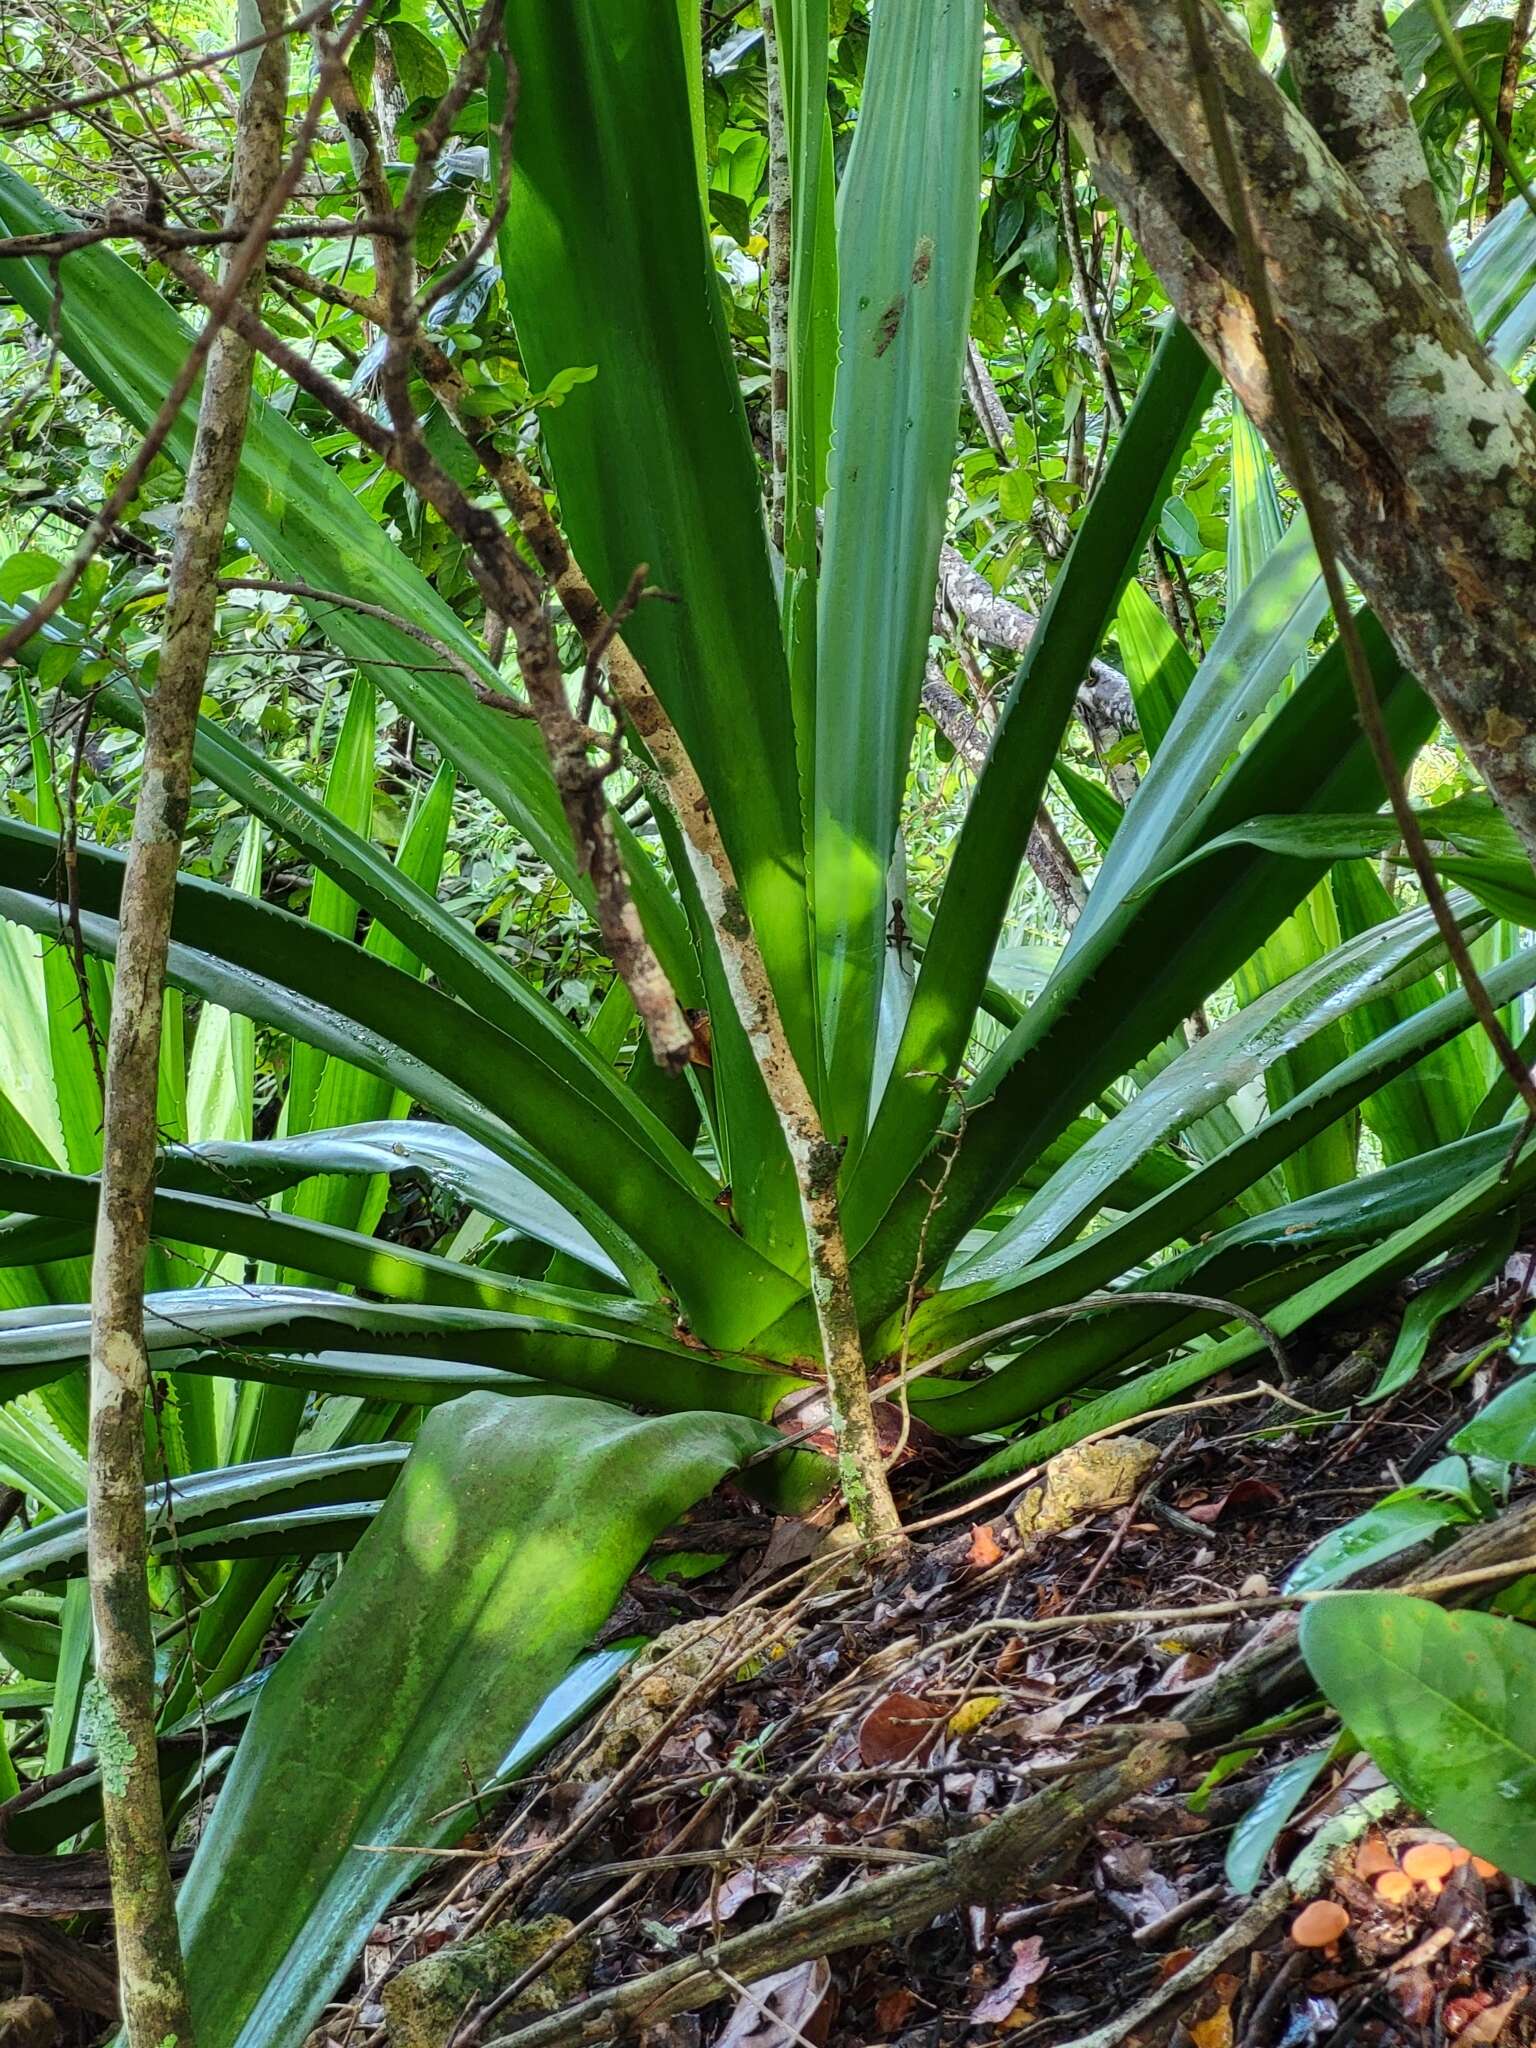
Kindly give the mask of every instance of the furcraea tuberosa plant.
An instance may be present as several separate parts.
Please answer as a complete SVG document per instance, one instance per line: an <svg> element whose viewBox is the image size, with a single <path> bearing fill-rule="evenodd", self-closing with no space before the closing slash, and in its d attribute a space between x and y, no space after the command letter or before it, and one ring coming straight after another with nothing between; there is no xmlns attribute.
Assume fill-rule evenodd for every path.
<svg viewBox="0 0 1536 2048"><path fill-rule="evenodd" d="M1354 54L1375 125L1328 124L1330 44L1300 0L1281 6L1296 78L1279 83L1228 19L1178 5L954 0L744 9L732 62L767 97L766 144L729 167L696 7L511 0L481 13L320 5L290 22L242 8L242 55L167 67L263 166L258 183L168 181L146 130L113 128L114 89L19 91L0 170L0 281L33 328L26 376L78 374L129 431L101 504L53 557L35 537L5 567L11 700L36 768L0 821L2 1470L40 1510L0 1547L0 1652L49 1694L48 1768L69 1764L83 1724L101 1764L27 1804L9 1846L42 1852L125 1806L138 1833L219 1788L179 1900L193 2026L204 2048L300 2038L373 1921L423 1861L348 1848L453 1841L465 1771L490 1784L659 1531L727 1479L790 1514L842 1497L873 1569L899 1561L907 1484L981 1485L1235 1367L1276 1370L1309 1320L1467 1247L1495 1256L1536 1179L1536 1147L1510 1157L1532 984L1530 562L1536 430L1513 382L1536 325L1536 219L1513 203L1451 255L1408 104L1439 45L1422 3ZM612 977L582 1028L438 889L468 806L554 877ZM210 658L235 615L326 653L351 692L323 785L223 705ZM1059 412L1068 469L1031 497L1021 364L994 380L971 322L1009 290L1064 309L1091 389ZM158 1657L112 1664L114 1629L144 1651L143 1612L101 1596L93 1676L85 1498L93 1248L97 1421L153 1482L91 1567L148 1580ZM79 789L100 736L149 731L127 853L78 829ZM902 876L912 787L936 775L935 725L966 775L964 815L917 893ZM1022 269L987 211L979 293L976 218L1024 130L1054 203ZM385 846L374 755L382 702L436 767ZM1142 354L1112 333L1115 283L1093 274L1113 207L1145 321L1154 270L1174 312ZM121 542L141 502L186 474L183 531L214 510L200 557ZM180 2007L152 1875L129 2034ZM1443 718L1489 787L1402 817ZM244 826L227 881L202 857L171 877L188 802ZM1228 481L1227 562L1175 488L1194 451ZM749 338L728 314L725 219L762 307ZM263 899L274 863L313 871L305 915ZM291 1648L257 1670L270 1626L300 1595L313 1609ZM431 1230L395 1231L390 1190L425 1182ZM1145 572L1182 626L1221 623L1198 661L1136 579ZM1335 633L1336 552L1371 610ZM1024 981L1012 971L1024 899L1046 920ZM218 365L253 385L243 421L217 409ZM22 143L39 131L63 150L58 196ZM1011 601L1026 557L1050 580L1037 616ZM1332 531L1283 515L1282 470ZM124 1731L132 1697L159 1723L159 1751ZM292 82L272 124L272 52L288 47ZM1057 768L1082 820L1045 804ZM1333 290L1316 236L1361 291Z"/></svg>

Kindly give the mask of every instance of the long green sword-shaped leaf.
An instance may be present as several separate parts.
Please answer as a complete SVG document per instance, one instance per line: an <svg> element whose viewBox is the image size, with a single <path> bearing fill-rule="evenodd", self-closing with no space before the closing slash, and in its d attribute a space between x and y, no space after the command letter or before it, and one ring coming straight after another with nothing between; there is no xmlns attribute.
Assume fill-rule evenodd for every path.
<svg viewBox="0 0 1536 2048"><path fill-rule="evenodd" d="M827 0L779 0L774 10L791 196L788 393L783 612L803 798L810 791L815 729L816 622L820 545L816 515L824 497L838 346L837 267L832 135L827 103L829 22Z"/></svg>
<svg viewBox="0 0 1536 2048"><path fill-rule="evenodd" d="M262 2048L276 2040L300 2040L352 1960L360 1937L431 1858L376 1852L449 1843L464 1830L463 1783L488 1781L543 1700L594 1636L651 1539L772 1437L758 1425L711 1415L639 1421L589 1403L551 1398L508 1405L479 1394L434 1411L385 1507L262 1692L179 1899L192 2003L201 2048Z"/></svg>
<svg viewBox="0 0 1536 2048"><path fill-rule="evenodd" d="M1051 598L1004 706L1001 722L965 820L927 947L902 1042L871 1135L848 1189L846 1226L855 1245L867 1240L881 1214L922 1155L951 1097L945 1078L957 1070L983 990L994 945L1023 855L1027 824L1039 803L1081 680L1165 497L1167 482L1209 398L1215 380L1192 337L1176 326L1161 343L1105 477L1052 589Z"/></svg>
<svg viewBox="0 0 1536 2048"><path fill-rule="evenodd" d="M463 624L295 427L270 405L254 401L230 520L278 576L364 600L425 628L496 688L500 678ZM537 734L481 704L457 671L424 655L420 640L383 621L335 604L312 603L313 623L362 669L526 836L539 855L580 894L586 892L560 805ZM142 276L100 244L68 255L54 270L45 258L0 261L0 282L104 397L141 431L149 427L189 350L192 332ZM638 904L664 964L682 967L688 947L675 901L634 843L625 849ZM0 163L0 228L8 235L64 233L76 226L7 166ZM195 389L165 445L168 459L183 466L189 457L198 396Z"/></svg>
<svg viewBox="0 0 1536 2048"><path fill-rule="evenodd" d="M1319 878L1318 868L1274 856L1232 866L1174 901L1164 888L1121 909L1090 946L1069 957L972 1089L966 1132L936 1205L919 1178L909 1184L855 1267L863 1310L874 1321L906 1296L920 1243L930 1264L940 1261L1067 1121L1226 978ZM1201 827L1213 837L1230 818L1272 808L1271 791L1293 810L1322 813L1356 808L1361 791L1376 797L1381 786L1356 722L1352 693L1338 651L1331 649L1222 784L1202 816ZM1378 626L1367 617L1361 624L1395 748L1408 759L1434 726L1432 708L1398 664ZM1145 915L1161 899L1161 915Z"/></svg>
<svg viewBox="0 0 1536 2048"><path fill-rule="evenodd" d="M607 1296L583 1302L571 1292L524 1283L511 1299L522 1314L476 1307L364 1301L319 1290L290 1287L203 1288L147 1297L146 1341L157 1367L207 1374L215 1370L286 1389L302 1382L291 1361L299 1354L340 1351L399 1357L406 1380L425 1359L510 1371L510 1364L586 1391L669 1411L698 1407L767 1419L784 1398L805 1388L804 1378L678 1344L641 1311ZM60 1305L0 1314L0 1391L21 1393L81 1366L88 1345L88 1311L84 1305ZM316 1383L335 1389L337 1373L319 1370ZM291 1362L273 1368L268 1353Z"/></svg>
<svg viewBox="0 0 1536 2048"><path fill-rule="evenodd" d="M1507 1177L1495 1160L1422 1216L1393 1232L1386 1240L1339 1265L1329 1261L1322 1275L1264 1314L1271 1331L1283 1339L1304 1328L1315 1317L1348 1302L1379 1295L1382 1288L1411 1273L1436 1254L1476 1236L1536 1179L1536 1161L1523 1162ZM1021 1437L965 1475L965 1487L982 1485L1043 1459L1095 1432L1121 1424L1244 1362L1265 1349L1265 1338L1246 1328L1234 1336L1197 1347L1189 1356L1145 1373L1109 1393L1081 1405L1063 1419Z"/></svg>
<svg viewBox="0 0 1536 2048"><path fill-rule="evenodd" d="M1430 912L1423 910L1390 926L1373 928L1305 966L1199 1040L1149 1082L1125 1108L1082 1147L990 1242L961 1266L956 1277L962 1286L1003 1272L1063 1241L1101 1207L1104 1192L1124 1172L1138 1148L1143 1153L1184 1128L1200 1110L1220 1102L1318 1038L1336 1049L1317 1074L1331 1072L1348 1053L1338 1021L1373 996L1401 984L1416 984L1446 957ZM1464 898L1459 908L1481 921Z"/></svg>
<svg viewBox="0 0 1536 2048"><path fill-rule="evenodd" d="M605 1211L666 1271L695 1316L701 1337L729 1348L747 1340L793 1296L797 1285L737 1236L713 1201L714 1183L683 1154L677 1179L624 1138L624 1132L554 1086L554 1077L516 1043L446 998L343 940L313 930L287 914L185 876L176 895L172 980L283 1029L303 1028L311 1041L397 1079L399 1086L545 1183L587 1220L573 1175L600 1182ZM30 829L0 820L0 878L17 886L0 891L0 913L39 926L52 915L51 841ZM84 933L91 951L111 952L122 862L96 849L80 849L79 868ZM534 1148L512 1134L547 1118ZM345 1000L345 1017L330 1005Z"/></svg>
<svg viewBox="0 0 1536 2048"><path fill-rule="evenodd" d="M946 510L975 263L982 0L889 0L874 13L858 124L837 201L840 342L818 603L816 713L813 777L812 901L829 1130L858 1142L867 1126L887 944L887 888L931 622L933 589Z"/></svg>
<svg viewBox="0 0 1536 2048"><path fill-rule="evenodd" d="M1470 1003L1459 988L1394 1027L1264 1121L1224 1153L1107 1228L1014 1272L969 1285L942 1289L919 1307L908 1338L909 1355L917 1361L984 1335L1016 1317L1061 1304L1108 1285L1180 1238L1195 1239L1221 1204L1285 1157L1296 1145L1474 1024ZM1497 1001L1536 985L1536 952L1499 966L1489 979ZM1359 1206L1364 1219L1386 1178L1379 1175L1360 1185ZM888 1325L877 1340L877 1349L894 1348L901 1331ZM1270 1223L1278 1210L1255 1221Z"/></svg>
<svg viewBox="0 0 1536 2048"><path fill-rule="evenodd" d="M597 371L542 423L574 552L605 602L615 603L640 563L673 602L646 602L624 628L704 781L803 1072L816 1073L801 813L789 686L757 476L702 213L677 12L644 0L508 0L507 44L522 77L553 82L519 97L511 202L499 244L508 299L529 376L539 384L572 367ZM712 934L693 910L711 1012L722 1162L747 1236L776 1249L799 1235L797 1196L774 1116L720 974ZM604 250L601 263L571 261L572 249Z"/></svg>

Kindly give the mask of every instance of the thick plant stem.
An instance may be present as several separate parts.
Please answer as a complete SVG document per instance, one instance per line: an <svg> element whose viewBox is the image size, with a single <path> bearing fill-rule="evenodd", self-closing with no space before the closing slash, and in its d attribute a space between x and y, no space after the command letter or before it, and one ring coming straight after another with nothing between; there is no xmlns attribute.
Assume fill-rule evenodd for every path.
<svg viewBox="0 0 1536 2048"><path fill-rule="evenodd" d="M837 1443L839 1472L851 1518L860 1537L888 1545L900 1539L901 1527L881 1452L841 1221L837 1184L842 1152L828 1137L788 1042L771 984L706 792L664 708L549 514L541 488L517 457L499 450L457 403L463 389L452 363L428 344L417 349L426 376L462 425L589 652L602 656L615 702L648 748L686 840L694 877L714 929L732 998L774 1106L794 1166L811 1265L811 1287L825 1363L828 1406Z"/></svg>
<svg viewBox="0 0 1536 2048"><path fill-rule="evenodd" d="M149 1371L143 1331L143 1298L157 1148L157 1088L163 991L175 883L191 784L193 743L213 633L220 552L243 441L251 384L252 350L226 328L209 350L196 438L177 527L156 686L147 703L144 762L123 889L107 1075L103 1165L91 1289L89 1512L89 1569L95 1642L98 1731L106 1844L114 1907L121 2001L127 2048L189 2048L193 2040L167 1855L156 1753L154 1657L148 1601L144 1507L144 1411ZM288 53L280 37L264 45L241 104L229 212L231 226L249 224L279 178ZM263 29L282 26L281 0L260 0ZM248 270L245 295L258 289L260 264Z"/></svg>
<svg viewBox="0 0 1536 2048"><path fill-rule="evenodd" d="M539 485L516 458L496 449L465 408L458 420L486 473L500 490L534 559L587 647L589 666L601 664L614 705L647 747L685 837L695 881L717 940L731 995L785 1136L797 1181L840 1471L855 1528L863 1539L889 1546L901 1539L901 1526L885 1471L851 1284L837 1189L841 1152L823 1129L815 1101L789 1046L775 996L706 792L664 708L548 513ZM555 667L542 590L488 508L470 502L438 466L411 423L393 431L367 412L303 355L242 308L230 317L244 335L418 490L471 549L486 600L510 625L525 683L536 708L543 690L554 709ZM403 420L408 414L408 395L400 387L406 346L451 411L461 403L456 371L398 305L390 310L391 354L385 369ZM212 286L197 266L168 253L166 263L206 303ZM632 964L624 979L645 1015ZM561 747L549 749L558 783ZM617 940L604 926L612 957Z"/></svg>

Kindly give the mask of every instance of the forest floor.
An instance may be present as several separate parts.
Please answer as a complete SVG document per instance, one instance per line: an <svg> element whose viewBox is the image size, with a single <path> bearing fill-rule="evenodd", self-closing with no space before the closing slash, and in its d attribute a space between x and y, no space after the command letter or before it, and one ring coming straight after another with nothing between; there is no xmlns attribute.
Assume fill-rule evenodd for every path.
<svg viewBox="0 0 1536 2048"><path fill-rule="evenodd" d="M1366 1756L1330 1757L1268 1847L1251 1821L1252 1892L1234 1892L1223 1867L1235 1828L1338 1732L1293 1653L1295 1613L1269 1598L1310 1546L1441 1457L1450 1434L1511 1374L1500 1340L1523 1315L1530 1250L1442 1330L1416 1382L1389 1400L1362 1406L1401 1317L1402 1299L1314 1334L1288 1397L1239 1381L1051 1470L1043 1498L1025 1475L995 1498L934 1497L952 1470L926 1445L903 1470L916 1537L901 1567L872 1582L827 1550L824 1532L773 1520L740 1497L715 1498L634 1581L609 1634L657 1636L604 1709L478 1824L380 1926L310 2048L469 2048L534 2028L529 2048L623 2036L683 2048L915 2048L1021 2039L1053 2048L1330 2048L1536 2042L1536 1895L1463 1859L1442 1882L1377 1881L1415 1845L1444 1840L1398 1805ZM946 1849L1034 1794L1016 1841L979 1896L956 1894ZM1290 1930L1307 1895L1342 1907L1349 1924L1331 1945L1298 1947ZM612 1988L669 1968L638 2015L603 2009ZM1512 1551L1530 1550L1536 1507L1516 1486ZM1423 1577L1424 1551L1397 1557L1378 1579ZM915 1921L891 1888L937 1887ZM1488 1529L1460 1538L1456 1556L1490 1557ZM770 1939L788 1965L761 1977ZM1282 1711L1287 1725L1239 1740Z"/></svg>

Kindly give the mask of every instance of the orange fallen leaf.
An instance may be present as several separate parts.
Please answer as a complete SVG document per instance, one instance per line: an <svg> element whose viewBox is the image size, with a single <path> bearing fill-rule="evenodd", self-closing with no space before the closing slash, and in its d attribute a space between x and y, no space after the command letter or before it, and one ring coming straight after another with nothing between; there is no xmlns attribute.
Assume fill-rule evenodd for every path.
<svg viewBox="0 0 1536 2048"><path fill-rule="evenodd" d="M935 1745L949 1710L942 1704L902 1692L893 1692L872 1707L859 1728L859 1750L865 1766L921 1761Z"/></svg>
<svg viewBox="0 0 1536 2048"><path fill-rule="evenodd" d="M881 2033L895 2033L902 2029L918 2003L916 1994L905 1986L898 1986L881 1994L875 2004L875 2020Z"/></svg>

